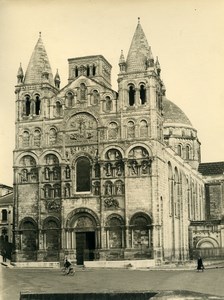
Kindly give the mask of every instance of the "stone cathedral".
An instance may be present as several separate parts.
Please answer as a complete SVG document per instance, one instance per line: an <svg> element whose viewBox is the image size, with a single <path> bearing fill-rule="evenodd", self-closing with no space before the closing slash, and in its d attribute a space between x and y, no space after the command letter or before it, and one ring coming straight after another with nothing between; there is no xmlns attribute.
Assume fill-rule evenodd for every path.
<svg viewBox="0 0 224 300"><path fill-rule="evenodd" d="M80 266L87 262L106 261L147 260L164 261L189 259L191 246L195 243L196 238L203 239L203 227L198 235L192 228L194 222L200 227L202 221L206 219L205 179L198 169L200 162L200 143L195 129L188 118L178 106L166 98L166 89L161 77L161 69L158 58L154 59L153 55L139 20L126 59L122 51L119 60L118 91L114 91L111 86L111 65L103 55L96 55L72 58L68 58L68 84L60 89L60 77L58 71L53 75L41 35L36 44L25 73L20 65L17 76L16 95L16 138L14 154L14 222L15 262L36 261L43 262L60 261L67 255Z"/></svg>

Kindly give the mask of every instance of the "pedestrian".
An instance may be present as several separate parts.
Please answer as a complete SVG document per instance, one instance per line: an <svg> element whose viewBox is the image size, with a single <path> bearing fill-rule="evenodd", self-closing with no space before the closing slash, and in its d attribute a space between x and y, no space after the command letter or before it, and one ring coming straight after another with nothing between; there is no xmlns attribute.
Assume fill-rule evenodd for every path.
<svg viewBox="0 0 224 300"><path fill-rule="evenodd" d="M2 250L3 262L6 262L7 260L6 254L6 250L4 249Z"/></svg>
<svg viewBox="0 0 224 300"><path fill-rule="evenodd" d="M202 258L200 257L202 256L199 256L197 262L197 271L201 270L204 271L204 267Z"/></svg>

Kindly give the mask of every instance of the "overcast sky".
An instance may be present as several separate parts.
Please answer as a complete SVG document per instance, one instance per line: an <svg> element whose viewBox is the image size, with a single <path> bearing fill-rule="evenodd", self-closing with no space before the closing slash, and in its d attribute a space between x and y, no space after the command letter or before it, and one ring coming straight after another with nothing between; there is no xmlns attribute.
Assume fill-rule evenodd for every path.
<svg viewBox="0 0 224 300"><path fill-rule="evenodd" d="M67 84L68 72L68 63L66 59L81 56L101 54L112 64L112 81L113 89L117 91L118 64L121 48L126 58L139 16L141 24L152 50L154 57L158 56L162 70L161 75L166 87L167 98L171 100L183 110L197 130L202 150L202 162L224 161L224 35L224 0L146 0L109 0L70 0L65 1L55 0L0 0L0 93L1 97L0 122L0 184L13 185L13 154L15 135L15 100L14 87L17 81L16 75L21 61L24 73L41 30L42 37L54 75L58 67L61 80L61 87Z"/></svg>

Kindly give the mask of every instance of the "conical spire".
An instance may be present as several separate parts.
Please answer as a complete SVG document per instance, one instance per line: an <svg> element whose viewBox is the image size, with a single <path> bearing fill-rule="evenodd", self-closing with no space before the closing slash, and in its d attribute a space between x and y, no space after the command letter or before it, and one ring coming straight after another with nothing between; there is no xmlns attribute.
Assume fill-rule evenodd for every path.
<svg viewBox="0 0 224 300"><path fill-rule="evenodd" d="M135 72L142 71L146 70L146 66L147 58L149 57L150 53L150 49L147 40L140 23L140 18L138 18L138 24L135 31L128 54L126 64L127 62L127 72Z"/></svg>
<svg viewBox="0 0 224 300"><path fill-rule="evenodd" d="M21 63L20 64L17 74L17 83L22 83L23 81L24 75Z"/></svg>
<svg viewBox="0 0 224 300"><path fill-rule="evenodd" d="M41 34L40 32L39 38L33 52L28 65L25 76L24 83L27 84L41 83L43 80L48 82L52 85L54 85L53 76L51 68L45 48L42 41Z"/></svg>

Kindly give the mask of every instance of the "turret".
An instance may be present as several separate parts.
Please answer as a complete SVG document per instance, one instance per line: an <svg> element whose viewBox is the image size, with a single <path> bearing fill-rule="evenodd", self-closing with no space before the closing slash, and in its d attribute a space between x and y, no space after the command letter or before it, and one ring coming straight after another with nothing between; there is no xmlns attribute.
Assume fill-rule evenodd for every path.
<svg viewBox="0 0 224 300"><path fill-rule="evenodd" d="M20 66L17 73L17 82L18 84L22 84L23 82L24 75L22 67L20 62Z"/></svg>
<svg viewBox="0 0 224 300"><path fill-rule="evenodd" d="M123 50L121 50L121 53L119 61L120 72L125 72L126 70L126 64L123 52Z"/></svg>
<svg viewBox="0 0 224 300"><path fill-rule="evenodd" d="M55 76L54 79L55 87L59 89L60 89L60 81L61 83L60 78L58 71L58 68Z"/></svg>
<svg viewBox="0 0 224 300"><path fill-rule="evenodd" d="M158 59L158 55L156 58L155 68L156 67L157 72L158 76L160 76L161 70L160 64Z"/></svg>

